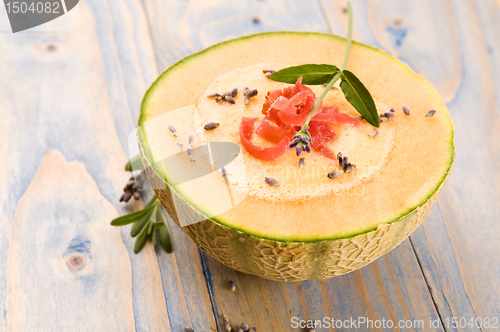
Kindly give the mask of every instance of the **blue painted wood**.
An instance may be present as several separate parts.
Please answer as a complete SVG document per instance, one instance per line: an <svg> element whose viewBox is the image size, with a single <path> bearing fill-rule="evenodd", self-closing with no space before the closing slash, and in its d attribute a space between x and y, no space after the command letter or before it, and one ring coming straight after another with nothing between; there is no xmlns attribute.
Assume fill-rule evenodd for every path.
<svg viewBox="0 0 500 332"><path fill-rule="evenodd" d="M500 49L500 44L498 39L500 11L498 1L471 1L455 2L437 1L404 2L384 0L383 1L355 2L355 13L362 7L368 19L361 24L369 24L360 36L360 41L383 48L397 56L432 83L446 101L456 128L456 142L457 157L453 173L438 203L425 223L410 238L442 322L449 322L454 317L470 320L498 317L499 291L498 272L496 266L491 261L498 251L498 216L498 159L498 115L500 63L496 54ZM476 326L468 325L456 328L445 326L447 330L479 330Z"/></svg>
<svg viewBox="0 0 500 332"><path fill-rule="evenodd" d="M114 330L131 331L134 327L131 267L126 248L121 242L119 229L109 229L108 220L118 216L116 209L99 191L97 184L87 172L84 165L78 162L67 163L60 152L49 151L43 159L32 182L18 204L13 223L11 243L9 250L8 265L7 323L10 331L57 330L74 330L81 326L90 331Z"/></svg>
<svg viewBox="0 0 500 332"><path fill-rule="evenodd" d="M453 2L453 14L456 18L456 26L460 40L461 56L464 68L456 95L448 104L457 132L456 139L457 153L454 174L439 201L441 218L438 225L447 230L449 241L441 234L424 228L432 259L428 261L437 265L439 274L428 273L428 279L438 286L437 299L449 313L455 316L490 318L500 316L500 285L498 265L491 263L498 258L500 229L498 222L500 210L500 198L498 169L500 165L499 127L498 108L500 62L494 52L499 50L498 35L495 35L499 28L498 20L500 16L498 2L491 1L477 2ZM441 239L450 244L447 248L438 247L433 243L440 243Z"/></svg>
<svg viewBox="0 0 500 332"><path fill-rule="evenodd" d="M219 0L215 1L181 1L171 0L165 1L152 0L144 2L151 28L151 33L159 65L160 70L164 70L175 62L186 56L216 43L226 40L260 32L287 30L314 31L328 32L328 28L324 23L320 4L315 1L260 1L256 0L236 1Z"/></svg>
<svg viewBox="0 0 500 332"><path fill-rule="evenodd" d="M127 139L136 122L143 93L158 74L143 5L138 1L103 2L90 0L80 2L71 12L60 18L28 32L14 35L7 33L0 34L0 44L10 51L0 53L2 75L0 96L7 102L0 109L1 116L0 153L3 163L0 215L2 230L0 241L0 330L19 330L14 327L36 326L38 330L61 330L64 326L77 328L78 320L70 321L77 314L85 316L86 310L83 304L93 302L93 308L88 308L88 326L100 330L171 330L168 315L178 316L176 312L169 312L165 302L158 262L153 248L148 244L138 256L133 253L134 240L129 237L129 226L122 229L109 226L110 217L127 213L142 206L140 202L130 205L117 202L121 191L129 176L123 169L128 154ZM23 289L37 290L38 300L30 304L43 307L45 300L63 304L53 316L58 318L59 325L39 315L22 315L23 305L7 300L7 272L9 248L18 248L11 255L11 266L29 253L25 248L32 248L31 238L22 234L11 240L11 229L29 229L14 220L18 202L30 187L41 162L49 149L59 151L68 162L77 161L85 165L85 176L92 178L104 199L112 204L112 210L106 212L106 218L93 221L90 225L99 222L99 228L90 227L88 231L103 232L100 236L80 237L90 240L94 249L104 242L124 250L117 254L111 250L99 252L103 259L91 248L94 269L108 273L114 278L95 277L86 284L102 291L90 292L79 300L77 280L58 281L56 271L49 270L40 280L29 280L29 284L18 283L20 272L37 275L39 265L23 265L9 273L9 285L13 282L19 289L8 298L15 298ZM182 281L187 289L198 294L199 307L193 308L192 317L211 315L210 301L202 273L198 273L199 280L186 278ZM83 215L82 201L63 202L64 186L59 193L43 192L44 196L53 197L53 203L61 201L61 211L74 210L75 220L92 219L91 215ZM60 261L75 235L61 234L66 245L59 253L36 247L40 260ZM49 217L41 225L56 235L60 217ZM163 280L180 281L181 277L175 266L169 266L169 273L165 273ZM179 261L190 261L200 269L200 262L180 254L189 252L180 250L174 254ZM110 301L104 296L106 284L111 284L108 296L120 300L118 287L128 301ZM173 287L165 292L168 297L184 298L181 288ZM52 279L53 292L41 292L43 284ZM95 309L109 316L108 321L90 313ZM74 296L62 290L75 286ZM97 194L95 190L81 192L81 196ZM0 22L7 22L7 17L2 10ZM114 255L116 264L105 267Z"/></svg>
<svg viewBox="0 0 500 332"><path fill-rule="evenodd" d="M451 317L500 317L500 287L496 260L499 249L500 227L497 222L499 213L499 142L500 62L500 8L494 0L404 2L391 0L355 1L355 39L382 48L402 59L433 84L446 100L456 127L457 160L452 176L438 203L422 227L398 248L362 270L329 280L294 283L277 283L235 272L200 253L184 233L169 220L175 254L155 253L149 244L139 256L132 253L133 243L126 227L119 229L105 226L108 218L141 207L140 201L126 207L116 201L128 174L122 170L127 155L127 136L135 126L142 94L158 74L176 60L219 41L261 31L280 30L328 31L343 35L346 27L345 1L322 0L318 2L288 1L144 1L131 0L116 2L87 0L63 17L31 30L48 33L0 34L0 73L0 97L3 103L0 109L0 156L3 160L0 175L0 223L0 330L57 330L82 321L99 330L180 331L189 324L197 331L223 330L219 316L226 313L233 324L244 322L258 327L260 331L289 331L291 318L320 319L326 316L342 319L358 318L424 321L425 327L414 330L429 331L428 320L441 320L441 324ZM78 176L74 186L63 186L56 181L67 178L60 169L69 169ZM4 11L0 13L0 31L9 31ZM78 187L86 199L69 199ZM236 293L228 290L228 280L236 281ZM43 183L50 183L52 190L44 191ZM450 330L474 330L469 326ZM45 199L50 203L37 208ZM31 278L42 274L42 280Z"/></svg>

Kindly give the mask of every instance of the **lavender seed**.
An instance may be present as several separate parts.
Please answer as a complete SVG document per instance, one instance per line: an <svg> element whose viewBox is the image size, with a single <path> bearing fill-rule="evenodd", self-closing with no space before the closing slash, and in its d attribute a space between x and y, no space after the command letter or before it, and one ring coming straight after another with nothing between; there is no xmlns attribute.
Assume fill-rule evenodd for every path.
<svg viewBox="0 0 500 332"><path fill-rule="evenodd" d="M243 95L246 96L250 90L249 89L248 87L245 87L243 91Z"/></svg>
<svg viewBox="0 0 500 332"><path fill-rule="evenodd" d="M249 329L248 325L246 323L242 323L241 328L244 332L247 332Z"/></svg>
<svg viewBox="0 0 500 332"><path fill-rule="evenodd" d="M395 113L395 112L394 108L391 108L390 111L391 113Z"/></svg>
<svg viewBox="0 0 500 332"><path fill-rule="evenodd" d="M225 314L222 314L221 317L224 322L228 322L229 319L228 318Z"/></svg>
<svg viewBox="0 0 500 332"><path fill-rule="evenodd" d="M231 92L229 91L226 92L221 95L221 98L225 100L226 97L231 95Z"/></svg>
<svg viewBox="0 0 500 332"><path fill-rule="evenodd" d="M120 201L121 202L123 201L128 202L132 196L132 194L129 190L128 192L126 192L121 196Z"/></svg>
<svg viewBox="0 0 500 332"><path fill-rule="evenodd" d="M188 142L192 147L195 138L195 134L193 133L192 132L189 136L188 141Z"/></svg>
<svg viewBox="0 0 500 332"><path fill-rule="evenodd" d="M268 184L272 186L276 186L280 184L279 183L278 181L274 179L269 177L265 177L265 182Z"/></svg>
<svg viewBox="0 0 500 332"><path fill-rule="evenodd" d="M215 122L211 122L207 124L204 127L205 130L212 130L218 127L219 125L220 124Z"/></svg>
<svg viewBox="0 0 500 332"><path fill-rule="evenodd" d="M182 152L183 144L181 143L177 143L177 153L178 153Z"/></svg>
<svg viewBox="0 0 500 332"><path fill-rule="evenodd" d="M437 112L434 110L429 110L425 115L425 117L431 117Z"/></svg>
<svg viewBox="0 0 500 332"><path fill-rule="evenodd" d="M257 331L256 327L253 327L248 331L253 332L257 332Z"/></svg>
<svg viewBox="0 0 500 332"><path fill-rule="evenodd" d="M273 73L273 71L269 71L265 74L266 76L266 77L270 78Z"/></svg>
<svg viewBox="0 0 500 332"><path fill-rule="evenodd" d="M237 95L238 91L238 88L234 88L231 92L231 97L233 97L233 98Z"/></svg>
<svg viewBox="0 0 500 332"><path fill-rule="evenodd" d="M132 187L135 183L135 180L131 179L131 180L128 181L130 182L127 182L126 186L122 189L125 190L132 188Z"/></svg>
<svg viewBox="0 0 500 332"><path fill-rule="evenodd" d="M263 72L265 74L269 72L273 72L272 73L276 71L274 70L264 69Z"/></svg>
<svg viewBox="0 0 500 332"><path fill-rule="evenodd" d="M226 322L225 325L225 330L229 332L232 330L231 324L228 322Z"/></svg>
<svg viewBox="0 0 500 332"><path fill-rule="evenodd" d="M236 286L233 280L230 280L229 283L230 290L234 292L236 290Z"/></svg>
<svg viewBox="0 0 500 332"><path fill-rule="evenodd" d="M192 328L188 327L187 327L183 330L186 332L194 332L194 330Z"/></svg>
<svg viewBox="0 0 500 332"><path fill-rule="evenodd" d="M384 116L389 120L391 120L395 115L395 113L391 111L389 112L384 113Z"/></svg>
<svg viewBox="0 0 500 332"><path fill-rule="evenodd" d="M348 161L348 157L344 156L343 158L343 162L342 163L344 167L349 164Z"/></svg>
<svg viewBox="0 0 500 332"><path fill-rule="evenodd" d="M218 97L215 99L216 103L218 103L223 99L219 97Z"/></svg>
<svg viewBox="0 0 500 332"><path fill-rule="evenodd" d="M225 168L223 166L221 169L221 174L224 178L225 177L227 176L227 172Z"/></svg>
<svg viewBox="0 0 500 332"><path fill-rule="evenodd" d="M408 116L410 115L410 109L405 105L403 105L402 108L405 115Z"/></svg>
<svg viewBox="0 0 500 332"><path fill-rule="evenodd" d="M327 174L328 178L333 179L334 179L340 176L343 172L340 170L334 170Z"/></svg>
<svg viewBox="0 0 500 332"><path fill-rule="evenodd" d="M172 133L174 137L177 137L177 132L174 126L170 124L168 124L168 128Z"/></svg>
<svg viewBox="0 0 500 332"><path fill-rule="evenodd" d="M303 157L299 160L298 167L301 168L304 166L305 162L305 157Z"/></svg>
<svg viewBox="0 0 500 332"><path fill-rule="evenodd" d="M378 134L378 130L373 130L369 132L368 135L370 137L374 137Z"/></svg>
<svg viewBox="0 0 500 332"><path fill-rule="evenodd" d="M344 173L349 173L357 167L353 164L349 163L344 167Z"/></svg>
<svg viewBox="0 0 500 332"><path fill-rule="evenodd" d="M192 157L193 153L193 147L191 146L187 148L186 151L190 158L191 162L195 162L195 159Z"/></svg>
<svg viewBox="0 0 500 332"><path fill-rule="evenodd" d="M249 98L256 96L258 94L258 90L256 89L252 89L254 90L249 91L246 96Z"/></svg>
<svg viewBox="0 0 500 332"><path fill-rule="evenodd" d="M226 96L225 99L225 100L232 104L235 104L235 100L230 96Z"/></svg>
<svg viewBox="0 0 500 332"><path fill-rule="evenodd" d="M249 97L245 97L244 100L244 104L247 105L251 102L250 101Z"/></svg>
<svg viewBox="0 0 500 332"><path fill-rule="evenodd" d="M207 98L213 98L218 97L221 95L218 93L214 93L209 95L208 94Z"/></svg>

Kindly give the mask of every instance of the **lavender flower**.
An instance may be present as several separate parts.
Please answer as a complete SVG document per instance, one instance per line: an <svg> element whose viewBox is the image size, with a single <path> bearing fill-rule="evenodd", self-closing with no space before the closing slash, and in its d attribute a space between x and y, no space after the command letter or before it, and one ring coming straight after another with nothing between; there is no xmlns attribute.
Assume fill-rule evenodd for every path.
<svg viewBox="0 0 500 332"><path fill-rule="evenodd" d="M308 153L312 152L311 151L310 144L312 142L312 138L309 132L308 131L308 127L305 127L300 130L293 136L294 140L290 143L289 147L294 148L295 146L297 156L301 156L300 155L304 150Z"/></svg>

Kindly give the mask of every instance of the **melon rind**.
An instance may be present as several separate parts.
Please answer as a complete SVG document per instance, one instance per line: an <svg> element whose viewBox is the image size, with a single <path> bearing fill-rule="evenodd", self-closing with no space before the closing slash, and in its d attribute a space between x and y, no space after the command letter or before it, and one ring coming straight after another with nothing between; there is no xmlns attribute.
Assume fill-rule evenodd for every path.
<svg viewBox="0 0 500 332"><path fill-rule="evenodd" d="M340 238L309 241L284 241L252 235L219 222L216 217L181 228L200 248L223 264L236 270L276 281L297 281L311 279L324 279L344 274L365 266L393 249L408 237L423 221L436 201L448 178L455 158L452 128L450 142L450 160L449 167L435 188L429 195L411 209L406 211L395 219L382 222L375 228ZM174 190L169 185L161 175L163 171L159 169L154 170L155 165L150 163L151 158L145 150L148 145L144 137L139 129L138 141L142 160L148 177L160 201L176 224L180 227L179 218L186 220L193 218L199 219L200 212ZM146 121L149 96L156 88L159 82L172 71L182 67L183 63L190 61L212 49L261 35L278 34L321 35L338 39L343 38L326 34L290 32L275 32L249 36L217 44L203 51L183 59L165 71L152 85L146 93L141 106L140 125ZM358 45L379 52L380 50L366 45L355 43ZM412 74L420 78L423 84L430 85L415 73Z"/></svg>
<svg viewBox="0 0 500 332"><path fill-rule="evenodd" d="M325 279L351 272L372 262L396 247L410 235L423 221L436 201L449 176L449 171L443 181L435 192L423 204L392 223L383 223L378 225L377 229L347 238L306 242L286 242L256 237L209 219L187 226L181 227L179 220L199 219L200 212L168 186L164 189L154 189L158 198L176 224L205 252L223 264L238 271L277 281L298 281L312 279ZM145 167L146 173L153 187L160 188L165 187L165 181L150 167ZM144 152L140 146L142 160L145 166L149 164Z"/></svg>

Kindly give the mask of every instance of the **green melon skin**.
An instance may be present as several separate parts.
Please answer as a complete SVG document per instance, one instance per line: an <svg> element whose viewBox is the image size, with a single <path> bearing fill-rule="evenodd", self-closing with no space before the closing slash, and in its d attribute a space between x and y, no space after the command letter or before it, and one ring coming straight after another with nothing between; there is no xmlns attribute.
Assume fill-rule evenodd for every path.
<svg viewBox="0 0 500 332"><path fill-rule="evenodd" d="M217 222L216 218L181 227L179 220L199 219L200 212L168 185L159 170L155 170L149 160L146 142L139 129L139 147L143 164L149 180L154 188L166 188L154 190L160 201L176 224L205 252L223 264L238 271L277 281L298 281L312 279L325 279L351 272L372 262L396 247L410 235L423 221L436 201L450 174L454 158L453 137L450 146L452 156L449 167L438 186L420 204L397 219L380 223L376 228L349 237L317 241L291 242L255 236ZM182 60L163 73L147 92L142 105L139 126L147 117L148 95L155 89L159 80L176 67L203 54L209 54L210 49L220 47L219 43L204 51ZM226 45L233 42L240 42L244 39L260 37L255 35L221 43ZM295 34L287 31L281 34Z"/></svg>

